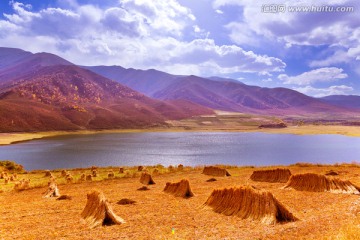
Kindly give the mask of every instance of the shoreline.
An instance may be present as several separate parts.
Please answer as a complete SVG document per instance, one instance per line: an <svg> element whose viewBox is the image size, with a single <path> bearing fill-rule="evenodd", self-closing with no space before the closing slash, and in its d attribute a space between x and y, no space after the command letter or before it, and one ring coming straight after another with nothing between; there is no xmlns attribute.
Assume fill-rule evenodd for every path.
<svg viewBox="0 0 360 240"><path fill-rule="evenodd" d="M51 137L71 135L103 134L106 133L132 133L155 132L257 132L273 134L285 134L306 135L333 134L351 137L360 137L360 127L354 126L341 126L337 125L325 126L306 125L300 127L294 126L290 126L286 128L277 129L265 128L260 129L255 127L241 126L237 128L197 128L187 129L174 127L170 128L128 129L118 129L96 130L85 130L63 131L30 132L16 133L0 133L0 146L14 144Z"/></svg>

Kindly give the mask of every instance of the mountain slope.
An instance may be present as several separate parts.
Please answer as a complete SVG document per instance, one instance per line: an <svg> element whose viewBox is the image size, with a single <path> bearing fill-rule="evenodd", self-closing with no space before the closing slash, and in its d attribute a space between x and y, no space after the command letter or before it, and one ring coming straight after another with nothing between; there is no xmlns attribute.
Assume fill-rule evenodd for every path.
<svg viewBox="0 0 360 240"><path fill-rule="evenodd" d="M118 66L99 66L87 67L83 66L83 68L90 70L96 73L105 77L116 81L129 87L146 95L151 97L156 92L164 88L177 81L178 76L173 75L163 72L152 69L148 70L125 69L125 68Z"/></svg>
<svg viewBox="0 0 360 240"><path fill-rule="evenodd" d="M26 56L0 72L0 76L4 76L0 84L0 131L4 132L11 131L67 130L72 129L138 128L165 125L165 121L169 119L179 119L201 114L209 114L213 111L196 104L185 101L172 101L166 102L150 98L116 82L74 65L54 55L48 54L34 54ZM9 74L4 75L4 71Z"/></svg>
<svg viewBox="0 0 360 240"><path fill-rule="evenodd" d="M320 98L319 99L324 102L330 104L335 105L341 107L352 109L360 109L360 96L352 95L330 95L332 96L328 96Z"/></svg>
<svg viewBox="0 0 360 240"><path fill-rule="evenodd" d="M250 86L235 80L213 77L208 79L194 76L176 76L154 70L142 70L126 69L121 67L111 66L106 67L102 66L96 67L85 67L87 68L109 78L117 81L147 95L148 96L163 100L177 100L181 99L186 100L214 109L252 113L265 114L278 114L282 115L293 114L339 113L344 112L349 112L349 109L343 109L339 106L335 106L330 103L324 102L318 99L310 97L293 90L284 88L263 88L255 86Z"/></svg>

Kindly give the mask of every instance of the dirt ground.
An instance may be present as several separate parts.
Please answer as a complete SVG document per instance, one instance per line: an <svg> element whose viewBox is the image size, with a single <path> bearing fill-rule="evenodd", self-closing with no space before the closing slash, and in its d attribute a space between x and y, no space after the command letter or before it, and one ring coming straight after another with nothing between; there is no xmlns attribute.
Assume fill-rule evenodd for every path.
<svg viewBox="0 0 360 240"><path fill-rule="evenodd" d="M232 177L214 177L218 180L214 182L205 182L212 177L201 174L201 168L162 174L153 176L156 184L149 186L150 191L136 191L142 185L139 181L139 177L123 178L93 182L88 182L59 185L60 193L70 195L73 199L60 201L54 199L42 198L47 187L39 187L18 192L13 190L0 192L0 239L357 239L360 235L360 195L337 194L324 192L316 193L280 189L286 184L280 183L271 183L255 182L249 179L252 172L263 168L248 168L227 168ZM257 221L247 219L243 220L234 216L226 216L213 212L210 208L203 206L213 189L238 186L249 185L269 191L297 217L299 221L283 224L265 225ZM86 204L86 194L94 189L98 189L103 192L112 205L114 212L125 220L126 224L100 227L91 230L80 222L80 215ZM349 180L360 187L360 167L355 165L339 166L294 166L288 167L293 174L309 172L323 174L330 169L340 172L339 179ZM189 199L177 198L163 192L166 182L176 182L182 179L188 179L195 196ZM123 198L127 198L137 201L132 205L119 205L115 203ZM0 179L0 189L4 189L4 180Z"/></svg>

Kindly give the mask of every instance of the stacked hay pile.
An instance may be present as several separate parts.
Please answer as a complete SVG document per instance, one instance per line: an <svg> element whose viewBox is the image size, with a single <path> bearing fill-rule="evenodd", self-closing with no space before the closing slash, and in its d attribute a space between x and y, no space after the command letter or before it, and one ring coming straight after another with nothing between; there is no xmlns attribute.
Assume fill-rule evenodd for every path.
<svg viewBox="0 0 360 240"><path fill-rule="evenodd" d="M15 183L14 188L14 190L19 191L25 190L30 188L30 179L27 180L23 179L19 181L20 182Z"/></svg>
<svg viewBox="0 0 360 240"><path fill-rule="evenodd" d="M184 179L177 183L166 183L166 185L164 189L164 192L172 194L177 197L189 198L193 196L195 196L194 195L191 190L190 185L188 180L187 180Z"/></svg>
<svg viewBox="0 0 360 240"><path fill-rule="evenodd" d="M205 166L202 173L206 175L217 176L221 177L224 176L231 176L226 169L221 168L212 166L207 166L206 168Z"/></svg>
<svg viewBox="0 0 360 240"><path fill-rule="evenodd" d="M349 181L345 181L335 178L327 178L326 176L312 173L307 173L305 174L300 174L292 175L287 183L283 188L292 188L299 191L322 192L342 193L353 194L360 194L360 187L356 186Z"/></svg>
<svg viewBox="0 0 360 240"><path fill-rule="evenodd" d="M48 184L48 188L46 192L45 193L44 197L46 198L55 197L59 197L60 195L60 194L59 190L55 181L50 181Z"/></svg>
<svg viewBox="0 0 360 240"><path fill-rule="evenodd" d="M289 179L291 175L291 173L289 169L284 169L276 168L278 169L264 170L260 170L254 171L250 177L250 179L254 181L265 182L270 182L274 183L275 182L286 183Z"/></svg>
<svg viewBox="0 0 360 240"><path fill-rule="evenodd" d="M151 175L145 172L144 171L141 175L140 179L140 183L144 184L145 185L150 185L155 184L154 180L153 180Z"/></svg>
<svg viewBox="0 0 360 240"><path fill-rule="evenodd" d="M114 178L115 177L115 173L112 171L111 170L108 174L108 178Z"/></svg>
<svg viewBox="0 0 360 240"><path fill-rule="evenodd" d="M249 187L241 187L239 188L235 188L214 190L205 203L205 204L212 208L215 212L230 216L237 216L244 219L260 220L262 223L269 224L281 223L295 221L298 219L291 213L269 192L256 190Z"/></svg>
<svg viewBox="0 0 360 240"><path fill-rule="evenodd" d="M84 209L81 214L83 222L87 224L91 229L100 225L106 225L121 224L126 222L114 213L109 203L106 199L103 193L96 191L87 194L87 203Z"/></svg>

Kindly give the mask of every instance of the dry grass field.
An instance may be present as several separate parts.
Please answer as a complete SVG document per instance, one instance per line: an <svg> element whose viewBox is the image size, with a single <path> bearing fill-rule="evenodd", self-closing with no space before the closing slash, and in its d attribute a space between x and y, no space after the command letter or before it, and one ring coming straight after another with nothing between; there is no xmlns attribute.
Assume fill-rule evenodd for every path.
<svg viewBox="0 0 360 240"><path fill-rule="evenodd" d="M253 171L272 168L234 167L227 167L231 177L215 177L218 181L206 182L211 176L203 175L201 167L193 168L185 167L182 171L158 167L159 173L152 176L156 184L148 185L149 191L137 191L143 185L139 182L140 174L135 168L126 168L123 174L118 174L118 168L113 168L116 177L108 180L107 175L109 168L98 169L98 176L91 182L78 182L82 173L90 174L90 169L81 169L69 170L74 178L74 183L65 183L60 170L52 173L57 179L58 186L61 194L69 195L73 199L60 201L53 198L43 198L48 180L43 171L36 171L18 175L18 179L24 178L31 179L30 185L31 189L20 191L13 190L14 183L5 184L4 179L0 179L0 239L360 239L360 195L338 194L323 192L304 192L288 189L280 189L285 183L278 183L256 182L249 179ZM299 221L282 224L266 225L258 221L247 219L243 220L235 216L227 216L213 212L211 208L203 205L214 189L243 186L251 186L271 192ZM124 219L127 223L121 225L103 226L92 229L81 223L80 215L86 204L87 194L95 189L102 191L116 214ZM288 167L293 174L304 173L313 173L324 174L330 170L339 172L338 178L360 185L360 167L355 164L330 166L322 166L303 164L298 164ZM166 182L176 182L188 178L194 197L186 199L174 196L163 192ZM116 203L123 198L134 200L136 204L122 205ZM153 168L148 167L148 171L152 172Z"/></svg>

